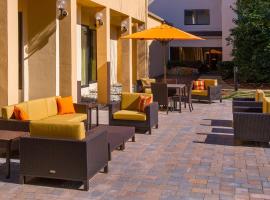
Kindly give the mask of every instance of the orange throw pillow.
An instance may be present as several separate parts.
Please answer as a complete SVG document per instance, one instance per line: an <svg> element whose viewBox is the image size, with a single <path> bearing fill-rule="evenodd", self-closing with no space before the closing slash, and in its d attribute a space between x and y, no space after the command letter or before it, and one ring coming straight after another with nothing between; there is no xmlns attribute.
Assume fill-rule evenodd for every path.
<svg viewBox="0 0 270 200"><path fill-rule="evenodd" d="M148 97L144 96L141 95L140 97L139 106L138 110L141 112L145 112L145 108L151 104L152 102L152 97Z"/></svg>
<svg viewBox="0 0 270 200"><path fill-rule="evenodd" d="M203 81L194 81L193 84L193 89L196 90L205 90L205 82Z"/></svg>
<svg viewBox="0 0 270 200"><path fill-rule="evenodd" d="M14 106L14 113L15 119L24 121L29 120L29 117L27 113L22 109L16 106Z"/></svg>
<svg viewBox="0 0 270 200"><path fill-rule="evenodd" d="M57 100L58 113L59 115L70 114L74 114L75 112L75 111L74 107L73 102L71 95L70 97L59 98L55 99Z"/></svg>

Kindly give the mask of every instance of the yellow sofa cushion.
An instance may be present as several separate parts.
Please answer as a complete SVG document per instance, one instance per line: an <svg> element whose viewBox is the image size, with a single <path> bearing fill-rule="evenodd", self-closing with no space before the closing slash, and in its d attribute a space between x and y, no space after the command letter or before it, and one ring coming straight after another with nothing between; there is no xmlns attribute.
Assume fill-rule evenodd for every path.
<svg viewBox="0 0 270 200"><path fill-rule="evenodd" d="M56 139L62 139L79 140L83 140L85 137L85 130L84 123L80 122L72 122L68 123L60 122L55 122L49 121L51 122L39 121L34 121L30 123L30 136L33 137L51 138Z"/></svg>
<svg viewBox="0 0 270 200"><path fill-rule="evenodd" d="M145 88L144 91L146 94L152 94L152 92L151 88Z"/></svg>
<svg viewBox="0 0 270 200"><path fill-rule="evenodd" d="M139 121L146 121L147 117L146 119L146 114L141 112L135 111L126 110L123 110L119 111L113 114L113 118L118 120L122 120Z"/></svg>
<svg viewBox="0 0 270 200"><path fill-rule="evenodd" d="M46 98L33 100L26 102L21 103L14 105L6 106L2 108L2 117L5 119L9 119L13 117L14 106L16 106L23 109L28 115L29 116L29 120L38 120L43 119L50 116L56 115L58 111L57 112L57 108L56 97L49 97L51 98Z"/></svg>
<svg viewBox="0 0 270 200"><path fill-rule="evenodd" d="M258 90L260 89L256 90L256 95L255 96L256 102L263 102L263 100L265 96L265 94L263 90Z"/></svg>
<svg viewBox="0 0 270 200"><path fill-rule="evenodd" d="M203 81L204 81L205 85L205 89L206 89L210 86L218 86L218 80L216 79L199 79Z"/></svg>
<svg viewBox="0 0 270 200"><path fill-rule="evenodd" d="M151 85L151 83L156 83L156 80L154 79L147 78L143 78L141 79L143 87L150 87Z"/></svg>
<svg viewBox="0 0 270 200"><path fill-rule="evenodd" d="M154 98L152 94L142 93L122 93L121 98L121 110L130 110L137 111L139 107L140 100L139 96L140 97L141 95Z"/></svg>
<svg viewBox="0 0 270 200"><path fill-rule="evenodd" d="M263 100L263 113L267 113L270 114L270 97L264 97Z"/></svg>
<svg viewBox="0 0 270 200"><path fill-rule="evenodd" d="M208 91L206 90L192 90L192 95L206 96L208 96Z"/></svg>
<svg viewBox="0 0 270 200"><path fill-rule="evenodd" d="M55 121L62 122L60 121L71 122L81 122L85 120L87 120L87 116L86 114L76 113L75 114L71 114L59 115L51 116L42 120L43 121Z"/></svg>

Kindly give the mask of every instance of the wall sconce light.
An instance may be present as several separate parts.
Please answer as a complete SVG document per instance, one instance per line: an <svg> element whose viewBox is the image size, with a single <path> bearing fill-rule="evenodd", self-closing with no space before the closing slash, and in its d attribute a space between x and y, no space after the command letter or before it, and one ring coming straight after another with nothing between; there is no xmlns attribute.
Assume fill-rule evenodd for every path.
<svg viewBox="0 0 270 200"><path fill-rule="evenodd" d="M124 33L128 31L128 22L125 20L121 22L121 32Z"/></svg>
<svg viewBox="0 0 270 200"><path fill-rule="evenodd" d="M138 28L138 32L142 32L141 31L145 30L145 25L140 25Z"/></svg>
<svg viewBox="0 0 270 200"><path fill-rule="evenodd" d="M66 9L66 0L57 0L57 8L59 12L59 17L58 15L59 19L63 19L64 17L68 16L68 11Z"/></svg>
<svg viewBox="0 0 270 200"><path fill-rule="evenodd" d="M101 12L97 12L99 13L96 13L95 17L96 23L96 27L101 26L104 24L103 19L103 14Z"/></svg>

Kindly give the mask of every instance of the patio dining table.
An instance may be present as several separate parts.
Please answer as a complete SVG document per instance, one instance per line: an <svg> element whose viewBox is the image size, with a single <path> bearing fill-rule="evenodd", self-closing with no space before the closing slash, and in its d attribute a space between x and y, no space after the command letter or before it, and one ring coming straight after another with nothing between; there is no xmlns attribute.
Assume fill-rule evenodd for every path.
<svg viewBox="0 0 270 200"><path fill-rule="evenodd" d="M182 104L181 100L182 98L182 94L185 94L186 84L167 84L167 87L171 89L175 89L179 91L178 93L179 101L179 111L181 114L182 110L181 105Z"/></svg>

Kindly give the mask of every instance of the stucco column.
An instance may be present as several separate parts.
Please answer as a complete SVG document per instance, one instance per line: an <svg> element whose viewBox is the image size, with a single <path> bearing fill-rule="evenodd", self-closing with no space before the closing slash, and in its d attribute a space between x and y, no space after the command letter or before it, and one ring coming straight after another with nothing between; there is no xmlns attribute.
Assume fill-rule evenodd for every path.
<svg viewBox="0 0 270 200"><path fill-rule="evenodd" d="M149 77L149 72L147 60L147 51L148 53L147 45L147 41L142 40L138 40L137 43L137 76L138 78L142 78ZM145 30L145 25L141 25L141 29Z"/></svg>
<svg viewBox="0 0 270 200"><path fill-rule="evenodd" d="M123 91L126 92L132 92L132 40L128 40L124 39L125 40L121 40L122 44L122 72L123 78L122 76ZM121 34L121 36L125 36L131 34L132 34L132 21L131 17L129 17L125 19L127 23L127 31Z"/></svg>
<svg viewBox="0 0 270 200"><path fill-rule="evenodd" d="M69 14L65 17L59 21L59 54L60 58L59 61L59 65L60 85L59 83L60 91L60 96L73 96L73 101L77 102L77 54L76 56L77 50L76 26L77 22L77 4L76 0L67 0L67 10Z"/></svg>
<svg viewBox="0 0 270 200"><path fill-rule="evenodd" d="M97 26L97 72L98 92L98 102L104 104L106 104L110 102L110 12L109 8L105 8L99 11L103 14L103 25L101 25Z"/></svg>
<svg viewBox="0 0 270 200"><path fill-rule="evenodd" d="M1 0L0 3L0 106L13 104L18 103L18 0Z"/></svg>

